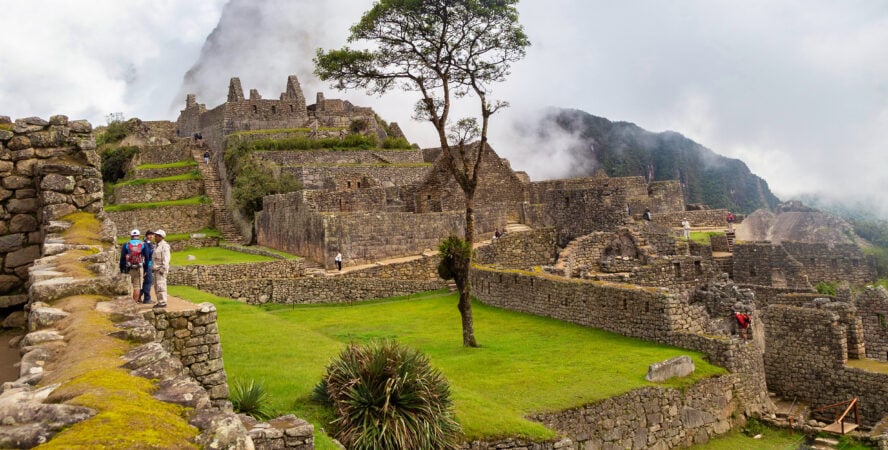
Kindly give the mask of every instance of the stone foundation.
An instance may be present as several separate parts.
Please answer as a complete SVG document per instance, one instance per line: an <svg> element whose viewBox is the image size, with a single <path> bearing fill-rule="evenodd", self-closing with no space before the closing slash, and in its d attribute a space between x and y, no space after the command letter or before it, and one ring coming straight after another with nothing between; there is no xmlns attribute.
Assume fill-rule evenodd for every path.
<svg viewBox="0 0 888 450"><path fill-rule="evenodd" d="M185 199L204 194L204 186L202 178L194 180L183 180L177 181L155 182L131 185L119 185L114 188L114 204L121 204L159 202L178 200Z"/></svg>

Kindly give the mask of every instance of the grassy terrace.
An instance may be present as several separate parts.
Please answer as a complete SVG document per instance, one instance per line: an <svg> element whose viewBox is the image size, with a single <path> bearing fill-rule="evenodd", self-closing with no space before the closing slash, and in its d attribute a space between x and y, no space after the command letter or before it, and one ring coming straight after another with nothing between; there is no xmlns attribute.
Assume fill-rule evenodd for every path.
<svg viewBox="0 0 888 450"><path fill-rule="evenodd" d="M430 167L434 165L431 163L421 163L418 162L414 163L320 163L298 164L289 164L281 166L283 167L353 167L357 168L362 167L397 167L401 168L408 167Z"/></svg>
<svg viewBox="0 0 888 450"><path fill-rule="evenodd" d="M725 235L725 232L699 231L692 231L690 234L690 240L705 245L710 245L710 236Z"/></svg>
<svg viewBox="0 0 888 450"><path fill-rule="evenodd" d="M138 209L155 208L167 206L186 206L210 203L210 199L204 195L201 195L185 199L170 201L143 203L120 204L114 205L106 205L105 210L110 212L135 210Z"/></svg>
<svg viewBox="0 0 888 450"><path fill-rule="evenodd" d="M184 167L197 166L197 162L191 159L171 163L161 164L142 164L135 167L136 170L143 169L158 169L169 168Z"/></svg>
<svg viewBox="0 0 888 450"><path fill-rule="evenodd" d="M114 187L132 185L141 185L151 183L159 183L176 181L195 180L199 180L203 178L199 171L196 169L184 174L155 178L145 178L129 180L115 184Z"/></svg>
<svg viewBox="0 0 888 450"><path fill-rule="evenodd" d="M229 250L218 247L206 247L202 248L189 248L179 252L171 252L171 265L175 266L194 265L211 265L264 262L278 261L279 259L261 255L257 255ZM190 261L186 258L190 255L196 258Z"/></svg>
<svg viewBox="0 0 888 450"><path fill-rule="evenodd" d="M375 338L393 338L424 351L451 383L457 418L468 438L515 436L543 439L554 437L554 432L524 418L528 413L559 410L589 403L653 384L643 380L649 364L684 354L692 356L698 369L693 376L665 384L680 387L726 371L704 361L700 354L549 319L512 312L475 303L473 308L477 338L483 347L475 349L462 348L456 295L441 291L350 305L287 306L279 305L253 306L207 294L192 288L173 287L170 294L196 302L210 301L217 306L226 369L230 378L253 379L264 384L271 396L272 408L306 418L315 424L317 449L334 448L320 430L330 418L325 410L309 401L310 390L319 380L330 360L350 341L364 341Z"/></svg>
<svg viewBox="0 0 888 450"><path fill-rule="evenodd" d="M212 237L221 238L221 233L219 230L212 228L205 228L198 231L186 233L168 233L165 239L169 242L176 241L191 239L192 234L202 234L206 237ZM122 245L124 243L130 240L129 235L117 236L117 243ZM129 230L120 230L125 232ZM143 230L144 234L147 230Z"/></svg>

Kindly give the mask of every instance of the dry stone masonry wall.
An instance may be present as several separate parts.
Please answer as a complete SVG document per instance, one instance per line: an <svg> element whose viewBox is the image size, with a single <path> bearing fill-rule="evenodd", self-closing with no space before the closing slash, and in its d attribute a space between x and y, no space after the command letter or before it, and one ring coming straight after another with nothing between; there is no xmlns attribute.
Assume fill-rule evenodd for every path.
<svg viewBox="0 0 888 450"><path fill-rule="evenodd" d="M163 229L169 232L194 232L206 228L212 228L214 224L212 204L197 204L195 205L173 206L163 206L152 208L144 208L125 211L108 211L107 213L117 225L121 233L133 229Z"/></svg>
<svg viewBox="0 0 888 450"><path fill-rule="evenodd" d="M99 158L95 151L95 142L90 124L85 121L69 121L67 116L52 116L49 121L34 117L16 120L13 124L8 117L0 116L0 234L0 261L2 265L0 276L0 295L21 291L28 279L28 269L35 259L40 258L43 239L42 224L77 211L98 212L102 207L102 183Z"/></svg>
<svg viewBox="0 0 888 450"><path fill-rule="evenodd" d="M479 264L492 265L507 269L530 269L536 266L551 265L554 261L557 254L555 242L556 232L554 228L544 228L530 231L507 233L494 240L488 245L477 248L475 255L475 262Z"/></svg>
<svg viewBox="0 0 888 450"><path fill-rule="evenodd" d="M888 362L888 292L882 287L867 287L865 291L858 296L855 302L862 322L864 338L866 349L866 357L882 361Z"/></svg>
<svg viewBox="0 0 888 450"><path fill-rule="evenodd" d="M204 189L203 180L199 179L193 180L182 180L176 181L154 182L126 185L117 185L114 189L114 203L119 204L161 202L185 199L204 194Z"/></svg>

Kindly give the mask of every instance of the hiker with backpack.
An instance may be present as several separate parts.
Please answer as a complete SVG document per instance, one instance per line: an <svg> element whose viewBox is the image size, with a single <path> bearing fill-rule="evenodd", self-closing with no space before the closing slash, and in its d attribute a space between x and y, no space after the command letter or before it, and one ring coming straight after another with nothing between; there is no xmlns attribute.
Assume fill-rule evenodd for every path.
<svg viewBox="0 0 888 450"><path fill-rule="evenodd" d="M743 312L735 311L733 315L738 327L739 333L742 339L749 340L748 329L751 323L751 319L749 315Z"/></svg>
<svg viewBox="0 0 888 450"><path fill-rule="evenodd" d="M152 268L153 264L154 238L154 232L147 230L145 234L143 242L144 247L147 252L146 259L143 272L144 272L143 280L139 298L143 304L151 304L151 289L153 282L153 273Z"/></svg>
<svg viewBox="0 0 888 450"><path fill-rule="evenodd" d="M145 250L147 246L140 239L140 233L138 229L135 229L130 232L131 239L121 247L120 272L130 274L133 289L132 294L133 301L139 303L139 297L142 287L143 276L142 269L147 259L146 255L149 250Z"/></svg>

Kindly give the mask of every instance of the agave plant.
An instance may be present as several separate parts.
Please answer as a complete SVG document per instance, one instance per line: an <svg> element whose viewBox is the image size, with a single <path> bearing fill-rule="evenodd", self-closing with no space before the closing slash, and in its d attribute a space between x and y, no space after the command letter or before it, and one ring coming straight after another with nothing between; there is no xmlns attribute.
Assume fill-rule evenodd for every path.
<svg viewBox="0 0 888 450"><path fill-rule="evenodd" d="M320 384L315 388L314 398L322 402L332 405L335 418L328 427L331 434L350 450L403 449L459 449L460 428L453 418L449 384L440 372L431 366L427 357L416 350L399 344L393 340L380 340L364 344L350 344L329 366Z"/></svg>
<svg viewBox="0 0 888 450"><path fill-rule="evenodd" d="M270 418L275 414L268 408L268 395L263 385L252 379L248 380L242 379L235 379L230 397L233 407L236 412L246 414L259 420L266 420Z"/></svg>

